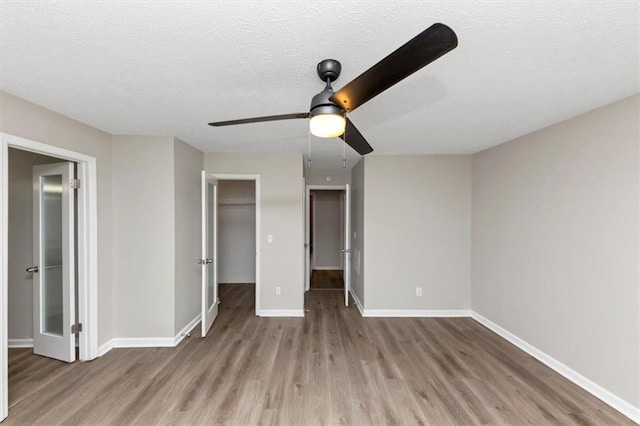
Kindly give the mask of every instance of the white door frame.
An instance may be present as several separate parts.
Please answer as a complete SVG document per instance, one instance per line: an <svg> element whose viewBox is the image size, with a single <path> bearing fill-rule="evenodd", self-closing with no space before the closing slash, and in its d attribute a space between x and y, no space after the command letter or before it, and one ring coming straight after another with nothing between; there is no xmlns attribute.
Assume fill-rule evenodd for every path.
<svg viewBox="0 0 640 426"><path fill-rule="evenodd" d="M311 267L310 244L310 218L309 213L311 208L310 203L310 194L311 190L346 190L346 185L306 185L305 198L305 216L304 220L305 224L305 241L304 245L305 251L305 266L304 275L305 273L304 288L305 293L310 289L310 275ZM315 218L315 211L314 216Z"/></svg>
<svg viewBox="0 0 640 426"><path fill-rule="evenodd" d="M8 414L8 270L8 148L14 148L54 157L77 163L78 173L76 177L82 181L78 192L78 237L78 299L79 311L76 316L83 325L83 330L79 336L79 353L81 361L88 361L96 358L98 353L98 284L97 263L98 251L97 206L97 187L96 158L83 154L16 136L0 133L0 184L2 204L0 214L1 218L0 235L2 242L0 261L1 268L0 279L0 392L3 396L0 402L0 420L5 418Z"/></svg>
<svg viewBox="0 0 640 426"><path fill-rule="evenodd" d="M207 177L211 177L219 180L249 180L255 181L255 212L256 246L255 269L256 273L255 284L255 316L261 316L260 303L261 274L260 272L260 246L261 238L260 234L261 212L261 193L260 174L244 174L222 173L211 173L207 172Z"/></svg>

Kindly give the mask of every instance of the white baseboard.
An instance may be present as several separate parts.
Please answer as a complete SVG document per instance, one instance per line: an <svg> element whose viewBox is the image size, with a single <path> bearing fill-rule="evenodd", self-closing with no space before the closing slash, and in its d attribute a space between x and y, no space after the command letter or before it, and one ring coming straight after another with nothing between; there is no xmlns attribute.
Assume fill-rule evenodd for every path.
<svg viewBox="0 0 640 426"><path fill-rule="evenodd" d="M362 317L363 316L364 318L364 309L362 303L359 299L355 292L350 287L349 292L354 300L359 311Z"/></svg>
<svg viewBox="0 0 640 426"><path fill-rule="evenodd" d="M314 270L343 270L343 267L337 266L315 266L311 269Z"/></svg>
<svg viewBox="0 0 640 426"><path fill-rule="evenodd" d="M640 407L635 406L612 393L544 352L540 350L488 319L477 313L472 310L471 315L473 319L546 365L558 373L595 396L633 421L640 424Z"/></svg>
<svg viewBox="0 0 640 426"><path fill-rule="evenodd" d="M152 337L146 338L116 338L112 339L114 349L115 348L138 348L161 347L174 347L175 337Z"/></svg>
<svg viewBox="0 0 640 426"><path fill-rule="evenodd" d="M99 346L98 350L97 357L100 357L104 355L114 348L113 338L104 343L103 345Z"/></svg>
<svg viewBox="0 0 640 426"><path fill-rule="evenodd" d="M189 322L174 338L174 345L172 346L177 346L186 336L188 334L193 331L194 328L200 323L201 319L201 314L199 314Z"/></svg>
<svg viewBox="0 0 640 426"><path fill-rule="evenodd" d="M108 341L98 348L98 357L101 357L112 349L117 348L138 348L161 347L176 347L186 336L190 332L194 329L201 319L201 315L199 313L195 318L188 323L180 332L173 337L160 337L150 338L146 337L138 338L114 338Z"/></svg>
<svg viewBox="0 0 640 426"><path fill-rule="evenodd" d="M33 346L33 339L31 338L23 338L21 339L8 339L8 348L32 348Z"/></svg>
<svg viewBox="0 0 640 426"><path fill-rule="evenodd" d="M471 310L403 310L381 309L363 309L362 317L367 317L471 317Z"/></svg>
<svg viewBox="0 0 640 426"><path fill-rule="evenodd" d="M263 317L304 317L304 310L300 309L288 310L273 310L268 309L262 310L258 313L258 316Z"/></svg>
<svg viewBox="0 0 640 426"><path fill-rule="evenodd" d="M255 278L252 282L252 280L237 280L231 281L227 280L223 281L219 281L218 284L248 284L255 285Z"/></svg>

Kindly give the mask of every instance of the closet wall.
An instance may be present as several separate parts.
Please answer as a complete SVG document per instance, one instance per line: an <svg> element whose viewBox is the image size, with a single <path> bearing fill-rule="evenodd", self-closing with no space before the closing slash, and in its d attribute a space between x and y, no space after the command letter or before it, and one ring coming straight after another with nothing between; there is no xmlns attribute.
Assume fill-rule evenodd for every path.
<svg viewBox="0 0 640 426"><path fill-rule="evenodd" d="M218 283L255 283L255 250L256 233L255 226L255 181L235 181L225 180L219 181L218 198L218 210L219 214L218 229Z"/></svg>

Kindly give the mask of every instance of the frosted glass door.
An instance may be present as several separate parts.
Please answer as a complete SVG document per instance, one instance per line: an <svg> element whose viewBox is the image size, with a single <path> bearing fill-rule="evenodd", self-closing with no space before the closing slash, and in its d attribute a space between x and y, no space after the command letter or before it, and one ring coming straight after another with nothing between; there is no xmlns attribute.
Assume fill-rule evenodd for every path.
<svg viewBox="0 0 640 426"><path fill-rule="evenodd" d="M62 175L41 176L41 244L43 245L41 266L42 284L42 321L41 328L43 332L58 336L63 336L63 264L62 217L63 213L62 184Z"/></svg>
<svg viewBox="0 0 640 426"><path fill-rule="evenodd" d="M33 275L34 289L34 353L69 362L75 361L75 340L70 328L75 321L74 302L75 279L74 190L69 186L73 175L73 163L57 163L33 167L33 228L34 266L30 268Z"/></svg>

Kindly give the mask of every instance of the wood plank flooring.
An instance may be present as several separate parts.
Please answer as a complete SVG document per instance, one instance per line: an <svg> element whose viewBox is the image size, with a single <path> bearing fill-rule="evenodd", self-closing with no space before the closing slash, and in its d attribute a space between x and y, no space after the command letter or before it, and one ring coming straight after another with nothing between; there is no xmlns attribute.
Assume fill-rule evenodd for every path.
<svg viewBox="0 0 640 426"><path fill-rule="evenodd" d="M203 339L194 334L175 348L115 349L93 362L66 365L32 355L24 350L10 350L10 417L2 424L281 424L288 425L313 424L537 424L632 424L629 420L470 318L362 318L356 309L343 307L341 292L325 291L307 292L307 318L258 318L253 315L253 286L227 285L220 287L221 311L207 338Z"/></svg>
<svg viewBox="0 0 640 426"><path fill-rule="evenodd" d="M312 270L310 281L310 290L316 290L320 289L325 290L329 289L332 290L340 290L344 289L343 272L342 270Z"/></svg>

